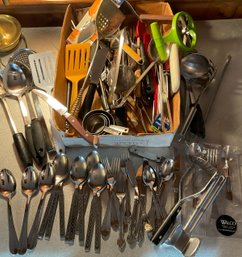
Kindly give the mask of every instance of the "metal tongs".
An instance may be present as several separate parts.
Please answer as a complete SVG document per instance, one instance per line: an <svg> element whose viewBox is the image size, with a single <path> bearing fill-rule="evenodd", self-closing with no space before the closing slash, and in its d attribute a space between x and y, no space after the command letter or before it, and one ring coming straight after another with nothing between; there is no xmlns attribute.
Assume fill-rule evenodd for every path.
<svg viewBox="0 0 242 257"><path fill-rule="evenodd" d="M200 244L200 239L198 238L191 237L192 233L195 228L199 223L201 219L222 188L226 180L224 176L219 174L217 169L214 167L207 161L200 157L196 156L192 156L192 162L208 172L212 172L213 174L209 180L203 188L199 191L186 197L182 197L182 185L185 179L192 170L193 167L189 167L182 177L179 184L179 199L168 215L165 220L159 228L152 237L151 240L154 244L164 243L172 245L184 254L184 256L192 256L197 250ZM193 211L188 220L184 225L177 221L177 216L181 213L182 207L185 202L186 202L199 197L200 201Z"/></svg>

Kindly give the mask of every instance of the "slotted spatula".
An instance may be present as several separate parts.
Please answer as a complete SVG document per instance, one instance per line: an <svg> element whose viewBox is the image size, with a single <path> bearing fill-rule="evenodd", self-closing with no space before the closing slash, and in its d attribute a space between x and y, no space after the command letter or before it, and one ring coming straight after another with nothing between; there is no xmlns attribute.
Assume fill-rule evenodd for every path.
<svg viewBox="0 0 242 257"><path fill-rule="evenodd" d="M65 75L68 80L72 82L71 93L70 108L70 110L73 105L78 95L79 90L78 89L78 82L81 80L86 76L88 68L89 63L90 51L90 43L81 43L79 44L70 44L66 45L65 58Z"/></svg>
<svg viewBox="0 0 242 257"><path fill-rule="evenodd" d="M36 86L44 90L48 93L50 94L52 89L53 89L54 84L55 72L55 59L53 54L50 50L49 51L45 52L36 53L29 55L29 60L32 76L35 86Z"/></svg>

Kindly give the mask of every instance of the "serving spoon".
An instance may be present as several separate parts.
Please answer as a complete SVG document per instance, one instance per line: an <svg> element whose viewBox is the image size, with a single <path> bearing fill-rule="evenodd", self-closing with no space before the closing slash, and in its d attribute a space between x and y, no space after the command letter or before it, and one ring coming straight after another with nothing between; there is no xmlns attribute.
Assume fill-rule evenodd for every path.
<svg viewBox="0 0 242 257"><path fill-rule="evenodd" d="M22 97L28 90L27 82L26 77L23 71L17 64L13 63L8 63L4 70L3 79L4 87L8 93L8 94L13 96L17 98L20 108L25 126L25 134L28 145L33 157L38 164L42 164L45 160L46 156L46 149L44 137L42 128L40 123L38 119L34 119L30 120L29 114L22 98Z"/></svg>
<svg viewBox="0 0 242 257"><path fill-rule="evenodd" d="M37 243L38 236L38 232L41 219L45 200L47 193L54 187L55 181L55 170L53 165L49 161L43 168L40 172L38 182L39 180L39 188L42 194L39 203L32 226L32 227L28 236L28 249L32 249L36 247Z"/></svg>
<svg viewBox="0 0 242 257"><path fill-rule="evenodd" d="M22 255L27 251L27 239L28 225L29 209L31 200L33 196L35 196L38 190L38 178L36 172L33 167L27 167L23 173L21 182L22 190L23 194L27 197L24 215L19 242L19 249L18 253Z"/></svg>
<svg viewBox="0 0 242 257"><path fill-rule="evenodd" d="M33 164L32 156L30 151L29 150L26 140L23 134L23 133L18 131L12 115L8 104L6 99L5 98L5 97L7 93L5 89L4 90L2 75L0 72L0 98L3 104L3 108L4 107L11 126L12 134L15 146L19 157L21 161L24 168L26 168L28 166L32 166Z"/></svg>
<svg viewBox="0 0 242 257"><path fill-rule="evenodd" d="M16 192L16 181L13 175L10 170L6 169L2 169L0 172L0 195L7 201L8 209L8 217L9 237L9 249L12 254L17 254L19 244L15 228L14 223L11 206L11 201L14 196Z"/></svg>

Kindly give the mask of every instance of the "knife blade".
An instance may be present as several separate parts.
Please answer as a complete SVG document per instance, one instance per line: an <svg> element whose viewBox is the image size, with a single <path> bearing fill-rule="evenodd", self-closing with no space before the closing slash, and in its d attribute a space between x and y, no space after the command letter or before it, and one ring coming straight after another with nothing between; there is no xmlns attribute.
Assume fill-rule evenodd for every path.
<svg viewBox="0 0 242 257"><path fill-rule="evenodd" d="M67 107L65 106L57 100L57 99L43 91L38 89L32 89L32 92L40 97L53 109L66 119L70 124L80 135L84 139L89 143L94 145L95 146L99 143L99 139L98 137L93 135L86 131L84 129L78 120L78 119L69 113Z"/></svg>
<svg viewBox="0 0 242 257"><path fill-rule="evenodd" d="M87 112L88 113L91 109L97 87L98 86L100 77L105 65L107 57L109 51L107 47L102 47L104 48L98 49L97 53L94 58L93 65L90 72L90 84L81 108L78 116L79 116L80 119L83 119Z"/></svg>

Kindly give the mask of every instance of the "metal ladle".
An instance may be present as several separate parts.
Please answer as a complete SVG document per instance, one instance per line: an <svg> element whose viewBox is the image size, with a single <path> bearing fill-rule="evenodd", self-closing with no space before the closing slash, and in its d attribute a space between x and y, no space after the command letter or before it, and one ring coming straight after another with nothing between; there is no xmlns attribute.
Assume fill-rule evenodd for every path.
<svg viewBox="0 0 242 257"><path fill-rule="evenodd" d="M186 134L189 127L194 116L197 111L197 107L200 99L204 92L206 91L209 84L208 82L211 81L215 74L215 71L214 66L211 61L210 61L204 56L195 52L184 57L181 61L181 72L190 88L189 88L192 98L194 98L192 90L192 82L195 81L199 81L199 82L203 81L204 83L199 85L203 86L202 90L193 104L184 122L179 134L179 140L181 140Z"/></svg>
<svg viewBox="0 0 242 257"><path fill-rule="evenodd" d="M11 200L15 194L16 192L16 181L13 175L10 170L6 169L2 169L0 172L0 193L3 198L7 201L8 209L8 218L9 238L9 249L12 254L17 254L19 244L15 228L14 223L11 206Z"/></svg>
<svg viewBox="0 0 242 257"><path fill-rule="evenodd" d="M46 149L44 137L41 125L38 119L34 119L31 121L26 107L23 100L22 96L28 91L27 80L26 82L26 77L23 71L17 64L13 63L9 63L6 67L4 71L3 78L4 87L9 94L17 98L22 114L23 119L25 126L25 134L28 145L33 157L37 162L39 164L43 164L43 160L46 156Z"/></svg>
<svg viewBox="0 0 242 257"><path fill-rule="evenodd" d="M88 176L88 184L92 190L93 192L93 199L91 205L89 220L88 224L86 240L85 245L85 250L86 252L90 251L91 244L94 226L96 222L95 233L95 252L99 253L100 252L101 242L101 222L102 218L101 211L101 200L100 198L101 194L106 187L107 181L107 172L103 165L104 164L98 163L89 171Z"/></svg>
<svg viewBox="0 0 242 257"><path fill-rule="evenodd" d="M39 175L39 188L42 194L39 203L32 227L28 236L28 249L32 249L36 247L37 243L39 227L42 215L45 199L47 194L53 187L55 183L55 170L53 164L52 164L48 162L43 168Z"/></svg>
<svg viewBox="0 0 242 257"><path fill-rule="evenodd" d="M87 180L88 173L87 170L87 163L84 157L82 156L77 156L72 163L70 172L70 176L72 181L75 185L75 190L72 199L67 228L65 238L65 242L72 244L74 243L75 234L78 214L78 210L79 212L79 222L78 226L79 236L79 244L82 245L84 244L84 200L83 187Z"/></svg>
<svg viewBox="0 0 242 257"><path fill-rule="evenodd" d="M2 102L9 120L12 132L12 134L15 146L20 159L22 163L24 168L25 168L28 166L32 166L33 164L31 152L30 152L25 138L22 132L18 132L17 128L12 115L8 104L6 99L5 98L6 94L7 94L3 86L2 78L2 74L0 74L0 98Z"/></svg>
<svg viewBox="0 0 242 257"><path fill-rule="evenodd" d="M22 189L23 194L27 197L24 215L21 231L19 242L19 251L18 253L22 255L27 251L27 238L29 209L31 200L33 196L37 193L38 187L38 178L36 172L33 167L27 167L25 171L23 172L22 177L21 183Z"/></svg>

